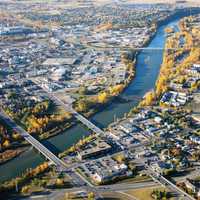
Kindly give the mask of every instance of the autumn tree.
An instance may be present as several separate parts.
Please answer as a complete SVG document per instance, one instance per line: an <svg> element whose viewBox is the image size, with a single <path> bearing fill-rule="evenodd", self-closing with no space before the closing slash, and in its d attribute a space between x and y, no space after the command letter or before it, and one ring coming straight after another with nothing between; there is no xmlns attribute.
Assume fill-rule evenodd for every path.
<svg viewBox="0 0 200 200"><path fill-rule="evenodd" d="M154 91L151 91L147 93L142 101L141 100L140 106L147 106L152 105L152 104L156 98L155 93Z"/></svg>
<svg viewBox="0 0 200 200"><path fill-rule="evenodd" d="M106 103L107 102L109 97L107 93L106 92L102 92L98 94L98 102L104 104L102 103Z"/></svg>

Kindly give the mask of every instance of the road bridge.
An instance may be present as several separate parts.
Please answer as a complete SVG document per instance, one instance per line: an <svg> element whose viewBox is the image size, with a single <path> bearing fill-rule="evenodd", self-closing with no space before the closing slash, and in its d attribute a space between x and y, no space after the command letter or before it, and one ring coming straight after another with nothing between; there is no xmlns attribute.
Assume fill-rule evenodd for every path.
<svg viewBox="0 0 200 200"><path fill-rule="evenodd" d="M50 99L56 103L57 104L63 107L66 112L69 112L79 121L91 130L97 134L100 135L104 134L105 132L98 127L82 115L80 114L72 108L72 106L65 103L51 92L48 91L40 86L46 93ZM38 85L38 83L34 82L34 83Z"/></svg>
<svg viewBox="0 0 200 200"><path fill-rule="evenodd" d="M0 111L0 117L7 125L18 133L29 143L41 153L44 157L50 161L59 168L59 170L64 172L68 172L69 179L70 177L71 179L73 184L80 187L80 186L85 188L88 192L94 192L95 196L101 199L101 196L91 183L85 178L83 177L74 170L68 169L64 161L63 161L55 155L42 144L27 132L22 128L18 125L5 113L1 110Z"/></svg>
<svg viewBox="0 0 200 200"><path fill-rule="evenodd" d="M49 150L42 144L32 136L26 131L15 123L14 120L13 120L1 110L0 113L0 118L2 118L3 122L4 120L6 124L18 133L29 143L34 147L46 158L58 167L63 171L66 171L66 164Z"/></svg>

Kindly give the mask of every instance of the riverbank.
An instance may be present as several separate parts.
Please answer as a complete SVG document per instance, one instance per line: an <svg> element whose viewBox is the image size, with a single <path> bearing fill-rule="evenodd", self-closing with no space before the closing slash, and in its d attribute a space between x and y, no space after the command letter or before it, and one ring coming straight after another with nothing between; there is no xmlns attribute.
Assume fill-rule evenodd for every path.
<svg viewBox="0 0 200 200"><path fill-rule="evenodd" d="M18 148L14 150L13 149L9 150L5 150L4 152L0 153L0 165L5 164L18 156L22 153L26 151L27 149L24 147L20 147L22 148Z"/></svg>
<svg viewBox="0 0 200 200"><path fill-rule="evenodd" d="M136 73L137 75L137 71L136 69ZM65 147L63 150L66 149ZM124 105L124 103L121 104ZM108 105L107 109L109 107ZM73 129L74 128L70 129L73 130ZM65 140L63 139L62 139L63 141ZM49 147L52 148L52 146ZM73 143L70 145L71 146ZM137 69L139 69L138 67ZM141 79L140 77L139 79ZM110 106L112 106L111 104ZM95 114L94 116L96 116ZM72 134L74 134L73 132ZM139 56L139 55L138 54L138 56ZM137 62L138 62L138 61L137 60ZM143 73L143 72L142 71L142 73ZM134 85L135 85L135 84L134 83ZM137 84L136 83L136 85L137 85ZM126 92L126 89L125 90ZM131 105L131 107L132 107L132 106ZM76 131L75 132L76 134ZM69 136L68 135L68 137L69 137ZM81 137L82 137L82 136L81 135ZM52 137L52 139L53 139L53 138ZM79 140L79 139L78 138L78 140ZM57 145L56 144L56 146L57 146Z"/></svg>
<svg viewBox="0 0 200 200"><path fill-rule="evenodd" d="M38 118L37 116L29 117L29 115L33 115L32 111L28 108L25 107L21 110L29 110L23 113L23 111L19 111L20 114L13 112L5 107L6 113L10 115L16 122L36 138L40 141L44 141L62 133L62 132L66 131L78 122L72 117L67 117L71 119L64 120L64 119L60 120L59 124L55 122L55 127L49 128L46 132L45 128L51 126L48 121L56 114L59 115L59 113L52 112L52 116L46 116ZM82 104L78 107L87 107L81 110L75 107L75 109L83 114L87 117L90 117L107 106L111 104L114 99L125 89L133 78L135 74L135 68L134 63L135 65L134 55L131 55L131 58L126 54L122 56L122 60L123 58L122 64L126 66L126 80L122 83L117 85L111 86L104 91L102 91L98 94L96 98L92 97L92 101L86 99L82 99L75 104ZM0 156L0 165L13 159L20 155L23 152L21 147L29 145L26 141L22 141L17 147L16 145L17 151L13 149L9 150L13 152L9 154L9 158L7 154L6 161L4 155ZM26 125L31 123L31 128ZM101 96L105 94L105 97ZM89 105L89 104L91 104L91 109ZM47 114L49 111L47 109ZM102 97L104 98L102 101ZM45 124L44 126L41 124Z"/></svg>
<svg viewBox="0 0 200 200"><path fill-rule="evenodd" d="M153 88L159 72L161 61L162 63L162 51L151 52L143 50L139 53L137 57L136 68L136 75L132 82L129 85L120 96L129 100L128 102L115 102L110 105L101 112L98 112L89 119L93 121L102 128L105 127L112 122L114 118L121 118L126 113L133 107L138 104L139 100L143 97L146 92ZM0 167L1 180L5 180L20 174L27 168L33 167L44 161L43 160L42 157L32 150L22 155L19 159L15 159L7 164ZM67 131L44 142L44 144L55 153L63 151L71 146L80 140L83 136L89 134L89 132L83 128L80 124L78 124ZM150 43L148 47L157 47L162 48L165 42L165 35L164 31L165 27L164 25L163 27L159 28L156 35ZM147 63L143 61L147 58L149 58ZM175 24L178 22L172 21L174 22L170 24ZM5 172L9 170L9 174ZM1 174L4 170L5 173Z"/></svg>
<svg viewBox="0 0 200 200"><path fill-rule="evenodd" d="M171 90L181 92L185 92L189 94L197 90L199 86L198 76L198 72L191 74L193 73L189 71L192 69L194 70L193 65L199 62L199 55L200 57L199 50L199 39L198 28L194 27L188 22L195 21L195 17L188 18L183 18L179 23L179 32L168 38L165 47L167 49L171 48L175 50L165 50L163 57L164 57L160 72L158 79L156 83L156 89L155 91L156 99L158 99L167 91ZM166 104L165 102L161 102L161 104Z"/></svg>
<svg viewBox="0 0 200 200"><path fill-rule="evenodd" d="M69 114L61 112L61 108L60 110L56 105L49 103L47 104L52 106L46 106L46 110L41 111L40 116L38 111L36 112L37 109L42 106L44 102L36 104L33 108L29 107L27 108L25 103L22 110L26 112L15 111L15 113L8 109L5 109L5 113L14 119L15 119L16 123L25 129L37 139L43 141L57 135L61 133L70 127L72 123L70 123L72 118ZM30 144L24 140L20 135L9 127L8 127L6 122L1 119L0 123L1 135L1 139L0 146L1 144L0 161L0 165L11 160L15 158L25 151Z"/></svg>
<svg viewBox="0 0 200 200"><path fill-rule="evenodd" d="M135 57L135 53L129 52L128 53L124 53L122 56L122 62L126 67L126 77L124 82L111 86L110 86L104 90L99 92L97 95L86 96L81 98L81 99L74 102L73 106L76 111L81 113L86 117L88 118L92 116L108 106L125 90L134 78L136 71L135 64L136 62Z"/></svg>

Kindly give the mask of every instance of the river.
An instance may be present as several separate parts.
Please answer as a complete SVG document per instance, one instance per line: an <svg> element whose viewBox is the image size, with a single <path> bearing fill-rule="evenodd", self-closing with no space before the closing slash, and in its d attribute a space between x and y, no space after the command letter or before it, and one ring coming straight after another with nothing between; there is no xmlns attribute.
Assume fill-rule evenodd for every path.
<svg viewBox="0 0 200 200"><path fill-rule="evenodd" d="M126 113L137 104L146 92L154 88L156 80L157 79L162 61L163 51L161 50L144 50L139 53L137 58L136 69L136 75L134 79L121 95L122 99L123 97L129 100L125 102L118 101L114 102L109 106L102 111L93 116L90 120L100 127L105 128L110 123L114 121L114 117L119 118L124 116L124 113ZM33 168L44 161L44 157L35 150L31 148L29 150L23 153L18 157L0 166L0 182L13 178L20 175L28 168ZM52 152L56 153L61 152L69 147L80 139L84 136L90 134L90 133L82 124L78 124L63 133L49 139L42 143L49 148ZM179 19L176 18L165 24L159 27L156 34L147 47L152 48L156 48L154 47L163 48L164 46L166 37L164 30L167 26L172 26L177 28L177 26Z"/></svg>

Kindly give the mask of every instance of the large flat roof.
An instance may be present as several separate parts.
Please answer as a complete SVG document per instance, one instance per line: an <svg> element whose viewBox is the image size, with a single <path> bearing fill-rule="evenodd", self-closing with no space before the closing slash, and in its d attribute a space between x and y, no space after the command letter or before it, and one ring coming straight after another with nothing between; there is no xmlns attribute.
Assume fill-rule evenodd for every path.
<svg viewBox="0 0 200 200"><path fill-rule="evenodd" d="M92 142L92 146L91 147L86 149L79 152L79 155L84 156L82 155L87 155L91 154L96 153L103 150L110 149L111 147L108 143L103 140L99 139L96 140Z"/></svg>
<svg viewBox="0 0 200 200"><path fill-rule="evenodd" d="M43 65L71 65L75 63L76 59L77 58L50 58L46 59L43 63Z"/></svg>

